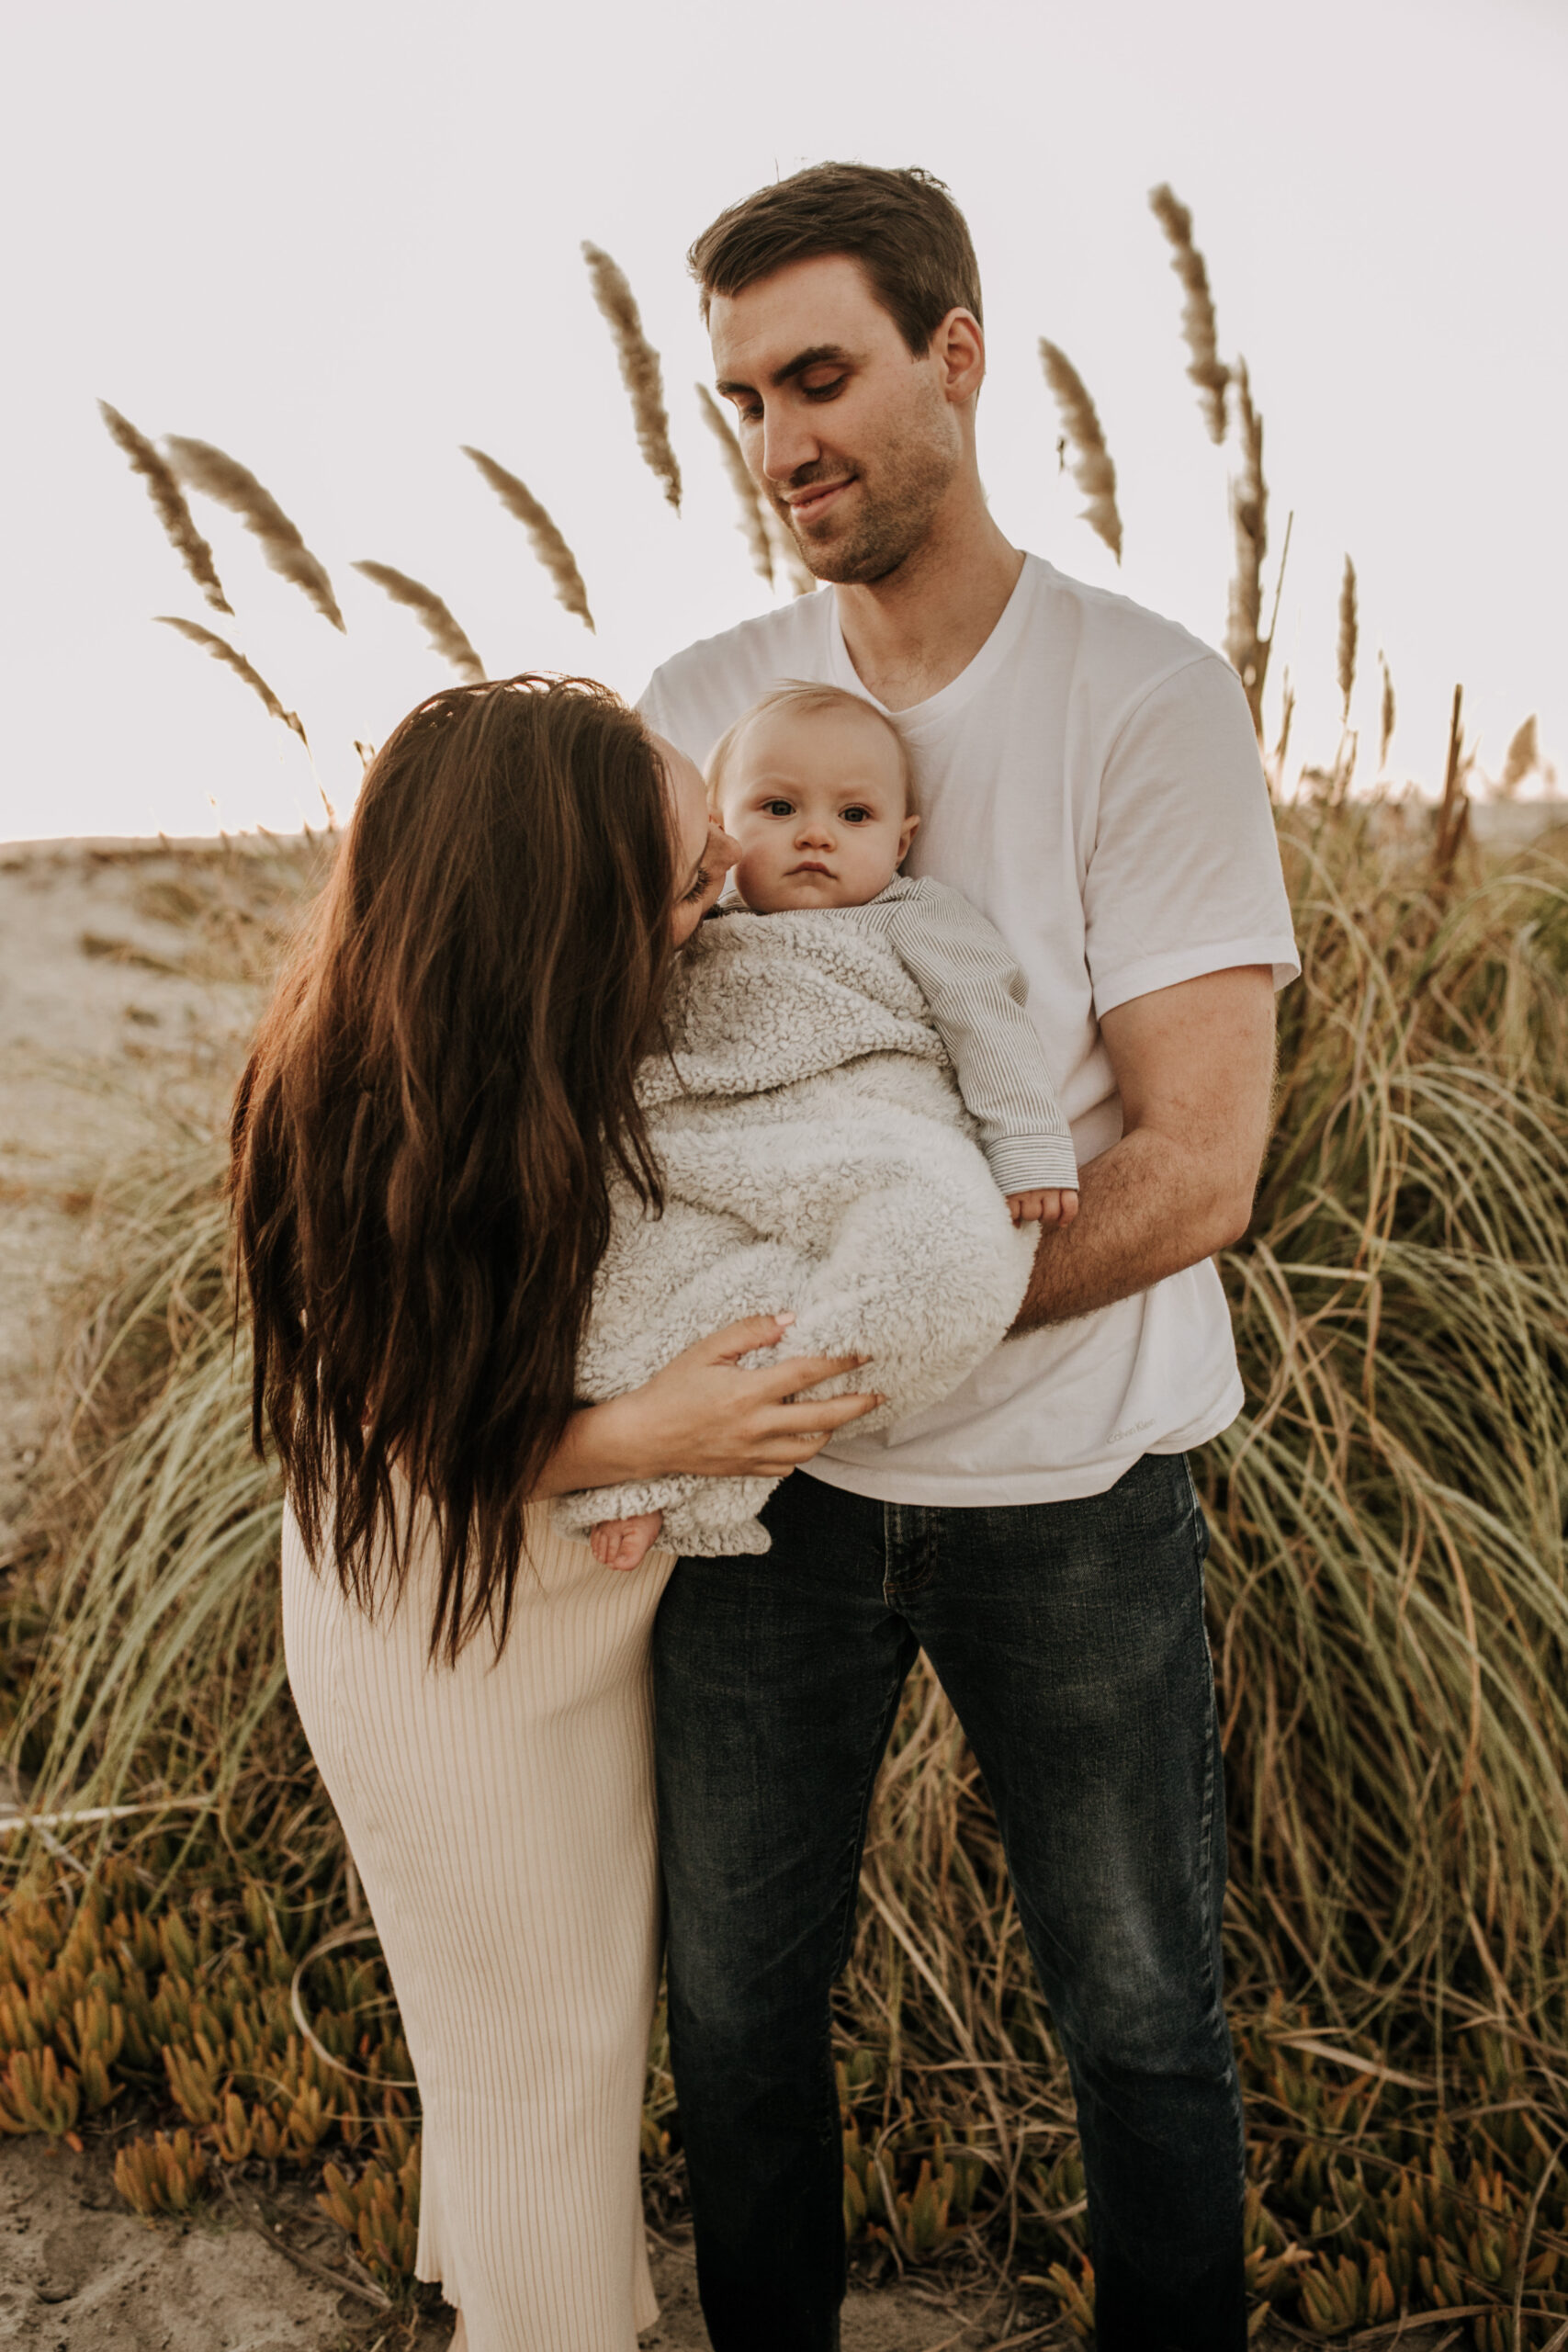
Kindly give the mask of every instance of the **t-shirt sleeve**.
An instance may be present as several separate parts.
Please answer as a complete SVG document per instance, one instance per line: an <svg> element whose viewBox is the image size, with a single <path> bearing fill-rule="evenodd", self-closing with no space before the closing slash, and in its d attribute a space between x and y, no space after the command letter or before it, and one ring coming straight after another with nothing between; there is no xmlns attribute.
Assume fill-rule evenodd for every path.
<svg viewBox="0 0 1568 2352"><path fill-rule="evenodd" d="M1057 1096L1042 1042L1025 1010L1027 986L1011 951L989 922L956 892L927 880L916 886L916 894L895 902L889 935L897 953L919 987L947 1050L963 1100L976 1124L979 1140L997 1184L1007 1194L1040 1189L1077 1188L1078 1171L1070 1129Z"/></svg>
<svg viewBox="0 0 1568 2352"><path fill-rule="evenodd" d="M729 721L715 707L715 697L711 690L704 691L702 678L693 679L689 665L678 660L656 670L635 706L651 731L664 738L705 771L714 744Z"/></svg>
<svg viewBox="0 0 1568 2352"><path fill-rule="evenodd" d="M1096 831L1085 879L1086 952L1098 1016L1132 999L1211 972L1247 965L1269 965L1278 989L1300 974L1270 801L1240 679L1217 655L1197 659L1152 688L1120 724L1104 763Z"/></svg>
<svg viewBox="0 0 1568 2352"><path fill-rule="evenodd" d="M670 718L666 698L660 684L661 673L655 671L634 706L652 731L671 740Z"/></svg>

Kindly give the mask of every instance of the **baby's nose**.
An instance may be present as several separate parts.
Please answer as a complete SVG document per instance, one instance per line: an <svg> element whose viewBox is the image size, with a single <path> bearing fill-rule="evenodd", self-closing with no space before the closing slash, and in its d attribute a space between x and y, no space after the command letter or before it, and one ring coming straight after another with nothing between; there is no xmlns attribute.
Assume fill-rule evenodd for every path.
<svg viewBox="0 0 1568 2352"><path fill-rule="evenodd" d="M830 821L819 817L807 817L802 820L797 830L797 838L801 842L821 843L831 840L834 834Z"/></svg>

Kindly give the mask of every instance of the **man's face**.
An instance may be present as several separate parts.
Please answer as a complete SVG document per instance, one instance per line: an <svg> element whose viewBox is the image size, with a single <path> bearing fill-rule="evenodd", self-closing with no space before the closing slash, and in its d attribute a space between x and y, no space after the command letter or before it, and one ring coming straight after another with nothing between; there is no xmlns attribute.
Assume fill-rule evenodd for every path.
<svg viewBox="0 0 1568 2352"><path fill-rule="evenodd" d="M780 708L764 712L748 725L731 754L722 786L724 831L736 849L734 884L746 907L758 913L868 904L892 879L919 820L908 809L904 771L897 744L880 719L845 706L812 710Z"/></svg>
<svg viewBox="0 0 1568 2352"><path fill-rule="evenodd" d="M752 475L793 533L807 564L820 581L869 584L888 576L923 542L964 458L960 408L947 394L940 332L928 353L915 357L853 258L831 254L789 265L735 296L714 298L709 322L717 388L736 407L740 443Z"/></svg>

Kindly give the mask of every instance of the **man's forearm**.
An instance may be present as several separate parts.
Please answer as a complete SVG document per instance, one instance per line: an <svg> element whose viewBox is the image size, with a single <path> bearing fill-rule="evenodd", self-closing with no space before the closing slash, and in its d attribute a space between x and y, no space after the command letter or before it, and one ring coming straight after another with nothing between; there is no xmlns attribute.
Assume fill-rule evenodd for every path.
<svg viewBox="0 0 1568 2352"><path fill-rule="evenodd" d="M1013 1328L1014 1334L1081 1317L1137 1293L1232 1244L1244 1229L1250 1203L1238 1202L1234 1185L1222 1188L1210 1170L1157 1132L1137 1131L1128 1135L1081 1170L1078 1215L1070 1225L1042 1230L1029 1291Z"/></svg>
<svg viewBox="0 0 1568 2352"><path fill-rule="evenodd" d="M1269 1127L1274 1038L1273 978L1268 966L1225 967L1125 1002L1102 1015L1101 1029L1122 1102L1124 1131L1119 1141L1081 1170L1079 1212L1071 1225L1043 1229L1029 1293L1013 1329L1018 1332L1081 1317L1143 1290L1236 1242L1247 1230Z"/></svg>

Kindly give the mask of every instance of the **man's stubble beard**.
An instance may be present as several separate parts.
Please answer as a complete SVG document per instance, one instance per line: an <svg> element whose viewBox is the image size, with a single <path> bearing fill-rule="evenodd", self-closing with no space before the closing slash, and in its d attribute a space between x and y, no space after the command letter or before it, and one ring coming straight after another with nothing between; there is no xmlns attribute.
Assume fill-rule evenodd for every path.
<svg viewBox="0 0 1568 2352"><path fill-rule="evenodd" d="M942 435L913 433L885 454L874 492L863 474L857 477L863 494L860 517L846 534L816 540L793 527L787 506L775 496L773 501L808 569L819 582L833 584L875 584L897 571L924 543L960 463L960 451Z"/></svg>

